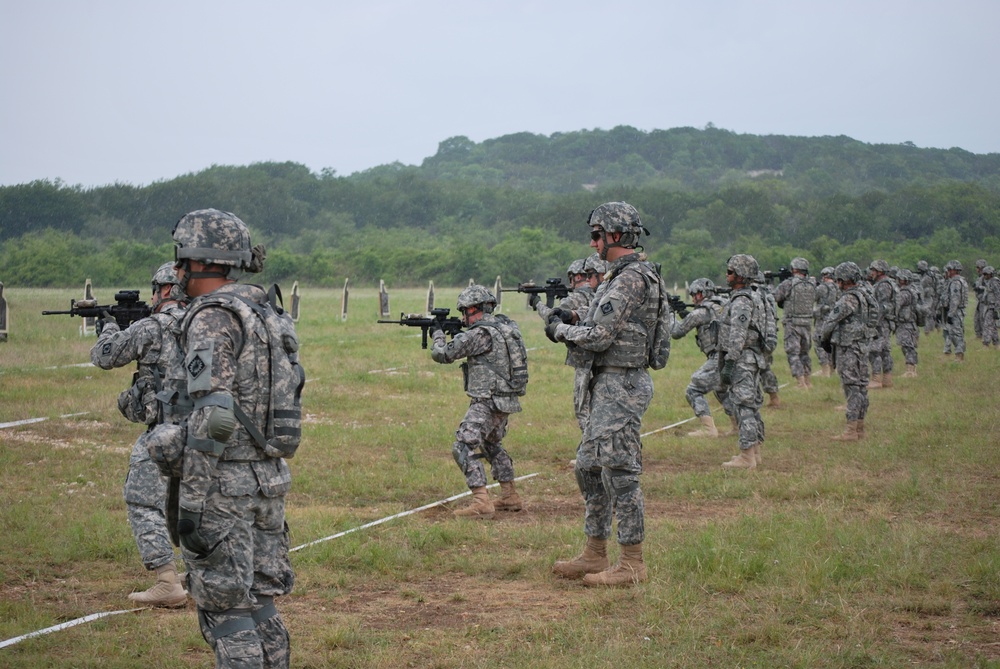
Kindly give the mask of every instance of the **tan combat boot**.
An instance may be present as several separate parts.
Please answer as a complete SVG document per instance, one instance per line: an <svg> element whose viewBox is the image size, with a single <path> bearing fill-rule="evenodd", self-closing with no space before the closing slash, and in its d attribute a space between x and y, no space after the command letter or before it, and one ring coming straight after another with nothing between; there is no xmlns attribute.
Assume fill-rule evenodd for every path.
<svg viewBox="0 0 1000 669"><path fill-rule="evenodd" d="M880 389L883 387L882 380L882 374L873 373L871 375L869 384L867 386L868 389Z"/></svg>
<svg viewBox="0 0 1000 669"><path fill-rule="evenodd" d="M907 363L906 366L906 372L902 375L904 379L905 378L916 378L917 376L916 365Z"/></svg>
<svg viewBox="0 0 1000 669"><path fill-rule="evenodd" d="M797 387L801 389L808 389L809 385L804 374L803 376L796 377Z"/></svg>
<svg viewBox="0 0 1000 669"><path fill-rule="evenodd" d="M187 594L180 582L175 563L172 561L156 569L157 581L152 587L145 591L128 594L129 599L139 604L158 607L173 608L185 606L187 601Z"/></svg>
<svg viewBox="0 0 1000 669"><path fill-rule="evenodd" d="M804 376L806 384L806 385L810 390L813 386L813 385L811 381L811 373L806 373Z"/></svg>
<svg viewBox="0 0 1000 669"><path fill-rule="evenodd" d="M756 456L754 450L755 446L747 449L741 449L738 455L733 457L730 461L723 463L721 466L728 469L752 469L756 467Z"/></svg>
<svg viewBox="0 0 1000 669"><path fill-rule="evenodd" d="M588 574L594 574L608 569L610 565L607 555L607 540L588 536L583 552L578 556L570 560L558 561L554 563L552 571L555 575L563 578L578 579Z"/></svg>
<svg viewBox="0 0 1000 669"><path fill-rule="evenodd" d="M821 366L822 369L821 376L828 378L832 376L833 369L831 364L828 363Z"/></svg>
<svg viewBox="0 0 1000 669"><path fill-rule="evenodd" d="M516 512L522 510L522 502L517 492L513 481L500 481L501 496L499 500L494 502L494 506L497 511L507 511Z"/></svg>
<svg viewBox="0 0 1000 669"><path fill-rule="evenodd" d="M882 388L889 388L893 387L893 381L891 372L885 372L882 376Z"/></svg>
<svg viewBox="0 0 1000 669"><path fill-rule="evenodd" d="M835 441L855 442L859 440L859 421L848 421L845 428L844 432L831 438Z"/></svg>
<svg viewBox="0 0 1000 669"><path fill-rule="evenodd" d="M600 572L587 574L583 578L584 585L592 587L599 586L631 586L646 581L648 576L642 553L642 543L630 546L621 545L621 552L618 562L613 566Z"/></svg>
<svg viewBox="0 0 1000 669"><path fill-rule="evenodd" d="M964 362L964 353L956 353L955 356L955 362Z"/></svg>
<svg viewBox="0 0 1000 669"><path fill-rule="evenodd" d="M489 520L493 518L495 514L495 508L490 498L486 487L479 487L472 489L472 500L470 504L464 508L455 511L453 515L459 518L469 518L485 520Z"/></svg>
<svg viewBox="0 0 1000 669"><path fill-rule="evenodd" d="M781 404L778 392L777 391L769 393L769 399L770 397L767 407L776 409L781 408Z"/></svg>
<svg viewBox="0 0 1000 669"><path fill-rule="evenodd" d="M687 433L687 437L710 437L714 438L719 436L718 430L714 422L714 418L710 415L698 417L703 427L701 429Z"/></svg>

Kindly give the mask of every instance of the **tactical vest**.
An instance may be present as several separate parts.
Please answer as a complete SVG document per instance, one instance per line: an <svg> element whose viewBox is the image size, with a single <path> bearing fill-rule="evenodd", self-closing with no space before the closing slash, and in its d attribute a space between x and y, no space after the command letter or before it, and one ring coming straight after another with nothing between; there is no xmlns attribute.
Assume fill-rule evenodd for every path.
<svg viewBox="0 0 1000 669"><path fill-rule="evenodd" d="M900 293L899 308L897 316L897 322L906 324L911 323L916 323L921 301L919 287L912 284L908 284L900 287ZM908 298L904 298L904 293Z"/></svg>
<svg viewBox="0 0 1000 669"><path fill-rule="evenodd" d="M158 408L158 422L178 424L186 418L193 406L187 391L187 379L184 364L184 354L180 344L180 324L185 314L181 308L170 308L151 316L159 324L161 331L161 346L160 355L154 377L154 384Z"/></svg>
<svg viewBox="0 0 1000 669"><path fill-rule="evenodd" d="M735 291L730 295L729 303L732 307L737 300L745 299L750 301L751 313L750 322L747 329L747 336L743 347L759 354L766 354L764 343L764 334L767 330L767 307L760 289L753 287L746 287ZM720 343L729 342L731 335L731 313L727 313L727 317L720 321L720 328L719 333Z"/></svg>
<svg viewBox="0 0 1000 669"><path fill-rule="evenodd" d="M831 341L840 346L846 346L858 342L866 343L875 336L874 324L878 307L873 294L861 285L857 285L845 291L845 295L852 296L858 303L858 309L847 319L840 322L832 334Z"/></svg>
<svg viewBox="0 0 1000 669"><path fill-rule="evenodd" d="M721 296L711 296L695 308L704 308L712 314L712 320L707 324L697 326L696 341L699 348L706 356L710 356L718 350L719 344L720 317L727 299Z"/></svg>
<svg viewBox="0 0 1000 669"><path fill-rule="evenodd" d="M817 323L822 322L830 313L838 298L839 289L837 288L836 284L824 281L822 281L816 286L815 303L815 319Z"/></svg>
<svg viewBox="0 0 1000 669"><path fill-rule="evenodd" d="M873 290L878 300L879 308L879 318L881 321L896 322L897 316L899 305L899 288L895 281L888 277L884 276L874 283Z"/></svg>
<svg viewBox="0 0 1000 669"><path fill-rule="evenodd" d="M783 302L784 316L785 322L797 325L808 325L812 323L812 313L816 295L816 286L812 278L805 278L794 276L791 280L790 294Z"/></svg>
<svg viewBox="0 0 1000 669"><path fill-rule="evenodd" d="M963 311L967 308L969 287L966 279L960 275L956 275L946 282L947 299L947 304L950 311L952 302L957 302L955 309L959 311ZM956 283L958 288L953 287Z"/></svg>
<svg viewBox="0 0 1000 669"><path fill-rule="evenodd" d="M604 291L600 291L587 316L598 313L606 303L607 294L613 290L613 281L626 272L636 272L643 278L647 289L646 296L642 304L636 307L612 344L606 349L595 354L594 367L647 368L649 364L651 338L657 326L660 308L660 279L654 266L646 261L638 260L620 265L611 271L602 286L608 286Z"/></svg>
<svg viewBox="0 0 1000 669"><path fill-rule="evenodd" d="M467 375L466 392L472 398L484 399L496 396L505 397L515 397L524 395L527 382L527 366L526 355L522 337L517 325L503 314L486 315L469 329L484 328L488 331L492 342L491 349L485 353L471 357L464 363Z"/></svg>

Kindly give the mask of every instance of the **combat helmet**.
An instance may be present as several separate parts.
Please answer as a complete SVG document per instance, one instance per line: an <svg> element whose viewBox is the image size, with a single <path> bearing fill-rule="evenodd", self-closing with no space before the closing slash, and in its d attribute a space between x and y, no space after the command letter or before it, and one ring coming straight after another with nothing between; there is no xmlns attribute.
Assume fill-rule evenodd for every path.
<svg viewBox="0 0 1000 669"><path fill-rule="evenodd" d="M791 270L796 270L808 272L809 268L809 263L807 259L800 257L796 257L791 260L790 264Z"/></svg>
<svg viewBox="0 0 1000 669"><path fill-rule="evenodd" d="M987 265L987 263L985 259L977 259L975 262L975 267L980 270L982 271Z"/></svg>
<svg viewBox="0 0 1000 669"><path fill-rule="evenodd" d="M586 258L584 262L584 272L588 274L593 273L600 275L607 273L607 263L601 259L599 254L595 252Z"/></svg>
<svg viewBox="0 0 1000 669"><path fill-rule="evenodd" d="M835 269L834 274L835 280L858 284L862 278L862 274L858 265L851 261L841 262Z"/></svg>
<svg viewBox="0 0 1000 669"><path fill-rule="evenodd" d="M567 276L570 283L572 283L574 276L578 274L585 274L585 259L577 259L570 264L567 270Z"/></svg>
<svg viewBox="0 0 1000 669"><path fill-rule="evenodd" d="M732 271L735 275L748 280L756 280L760 271L759 265L755 258L748 254L737 254L730 257L727 262L727 270Z"/></svg>
<svg viewBox="0 0 1000 669"><path fill-rule="evenodd" d="M963 270L963 266L959 260L955 259L947 262L944 267L944 271L954 270L960 274Z"/></svg>
<svg viewBox="0 0 1000 669"><path fill-rule="evenodd" d="M251 248L250 233L245 223L234 214L214 209L204 209L191 212L182 217L176 224L172 234L175 244L175 257L178 262L184 260L196 260L202 263L227 266L252 272L262 271L264 252L262 246Z"/></svg>
<svg viewBox="0 0 1000 669"><path fill-rule="evenodd" d="M600 236L604 241L601 259L606 260L607 250L612 247L619 247L631 249L640 248L639 243L640 236L643 232L648 236L649 232L642 224L637 210L630 204L623 202L609 202L599 206L591 212L587 220L587 225L592 228L597 225L601 230ZM617 232L622 233L620 240L616 242L612 242L607 239L607 234Z"/></svg>
<svg viewBox="0 0 1000 669"><path fill-rule="evenodd" d="M921 273L925 273L929 270L929 266L926 260L919 260L917 264L917 272Z"/></svg>
<svg viewBox="0 0 1000 669"><path fill-rule="evenodd" d="M821 269L821 276L825 277L828 276L833 277L835 269L831 266L827 266Z"/></svg>
<svg viewBox="0 0 1000 669"><path fill-rule="evenodd" d="M993 266L987 265L983 268L982 273L984 276L987 275L991 276L991 277L995 275L995 269Z"/></svg>
<svg viewBox="0 0 1000 669"><path fill-rule="evenodd" d="M706 298L714 295L716 286L709 278L700 278L691 282L688 288L689 295L694 295L701 292Z"/></svg>
<svg viewBox="0 0 1000 669"><path fill-rule="evenodd" d="M486 313L491 313L496 304L496 299L492 292L483 285L473 284L464 289L458 296L457 307L460 312L474 306L481 305L482 310Z"/></svg>
<svg viewBox="0 0 1000 669"><path fill-rule="evenodd" d="M185 296L181 287L177 275L175 266L173 262L168 262L161 265L155 272L151 280L153 295L153 304L154 310L161 302L172 300L179 301L184 300ZM159 289L166 285L172 286L166 299L159 298Z"/></svg>
<svg viewBox="0 0 1000 669"><path fill-rule="evenodd" d="M868 267L868 270L872 270L880 273L887 274L890 268L887 262L883 259L877 259L872 261Z"/></svg>

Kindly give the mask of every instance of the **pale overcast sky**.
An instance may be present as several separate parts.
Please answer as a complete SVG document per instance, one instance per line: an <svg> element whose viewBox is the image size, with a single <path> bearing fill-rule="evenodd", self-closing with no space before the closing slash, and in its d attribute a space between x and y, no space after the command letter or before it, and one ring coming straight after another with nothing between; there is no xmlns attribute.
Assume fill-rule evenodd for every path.
<svg viewBox="0 0 1000 669"><path fill-rule="evenodd" d="M449 137L463 135L477 142L517 132L544 134L627 125L646 130L712 124L739 133L817 136L846 135L868 143L914 142L918 147L959 147L977 153L1000 152L1000 1L994 0L558 0L295 0L275 1L0 0L0 186L45 179L90 186L119 182L143 185L220 164L241 165L264 161L291 161L345 175L395 161L418 165Z"/></svg>

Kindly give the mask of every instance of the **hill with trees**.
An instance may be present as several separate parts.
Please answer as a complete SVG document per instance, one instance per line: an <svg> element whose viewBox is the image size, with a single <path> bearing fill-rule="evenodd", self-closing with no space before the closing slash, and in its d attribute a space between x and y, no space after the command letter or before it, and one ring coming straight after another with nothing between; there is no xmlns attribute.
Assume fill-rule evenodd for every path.
<svg viewBox="0 0 1000 669"><path fill-rule="evenodd" d="M538 135L519 133L477 143L461 136L448 139L418 167L392 163L343 177L327 169L317 174L297 163L259 163L246 166L218 166L140 187L121 183L85 189L55 180L0 187L0 279L9 285L68 286L90 277L100 285L145 285L153 269L172 255L171 226L186 211L211 206L236 212L270 251L263 281L298 280L319 285L385 280L391 285L421 285L429 279L458 286L472 278L489 284L498 273L507 283L562 275L569 262L588 253L585 219L600 202L623 199L635 204L654 235L647 239L649 256L662 265L666 280L683 282L701 275L720 280L725 260L734 252L753 253L765 268L786 265L791 257L802 254L819 267L850 258L864 265L877 256L910 268L921 258L940 265L953 256L970 263L977 257L996 258L1000 255L1000 154L976 155L960 149L925 149L910 145L870 145L845 137L798 137L741 135L712 127L646 131L623 126L612 129Z"/></svg>

